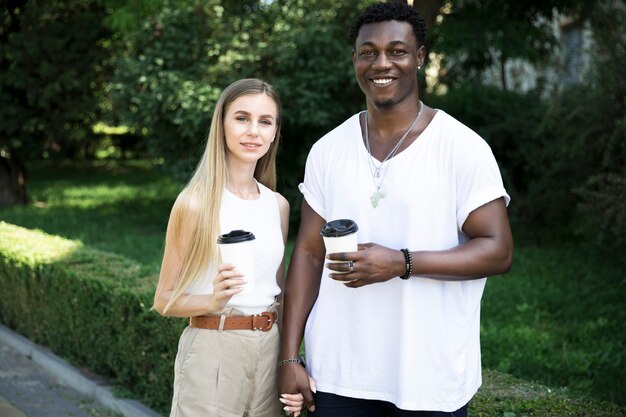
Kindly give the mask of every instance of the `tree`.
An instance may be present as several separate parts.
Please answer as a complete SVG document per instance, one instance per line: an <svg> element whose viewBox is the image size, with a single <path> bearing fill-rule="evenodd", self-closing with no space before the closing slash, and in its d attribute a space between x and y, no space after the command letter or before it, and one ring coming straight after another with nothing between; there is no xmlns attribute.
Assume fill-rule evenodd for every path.
<svg viewBox="0 0 626 417"><path fill-rule="evenodd" d="M508 82L505 69L508 62L514 59L521 59L534 64L545 63L552 55L557 45L552 29L552 17L558 12L585 19L596 2L589 0L510 1L488 0L457 0L449 2L442 10L442 24L437 25L433 34L436 38L435 52L442 54L444 58L443 64L445 69L442 81L451 84L472 80L479 82L485 70L494 66L499 68L502 89L508 90Z"/></svg>
<svg viewBox="0 0 626 417"><path fill-rule="evenodd" d="M90 135L91 126L98 117L100 99L97 94L102 90L104 72L102 65L106 55L101 41L109 35L102 22L103 10L96 4L87 0L50 1L44 2L19 0L8 2L2 13L0 64L0 181L5 192L0 195L0 205L27 202L27 188L26 161L52 154L71 158L85 151Z"/></svg>
<svg viewBox="0 0 626 417"><path fill-rule="evenodd" d="M305 1L279 0L269 3L257 1L239 2L213 1L180 3L165 1L163 7L134 31L125 35L127 51L116 60L116 73L107 89L112 100L114 112L125 124L145 128L152 157L164 158L166 167L184 175L193 167L202 150L213 106L221 90L235 79L249 77L263 78L275 85L282 99L285 123L283 133L285 138L281 154L288 155L280 164L281 168L295 166L291 161L296 161L298 171L303 165L303 151L331 125L360 103L361 99L352 76L348 30L344 22L352 18L362 2L355 0L339 3L328 0Z"/></svg>

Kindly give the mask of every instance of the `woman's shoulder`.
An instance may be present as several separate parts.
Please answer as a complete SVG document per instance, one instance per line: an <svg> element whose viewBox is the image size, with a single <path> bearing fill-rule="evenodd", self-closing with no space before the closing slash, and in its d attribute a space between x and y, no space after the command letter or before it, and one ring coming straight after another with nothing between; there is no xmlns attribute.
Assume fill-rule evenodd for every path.
<svg viewBox="0 0 626 417"><path fill-rule="evenodd" d="M285 211L288 213L290 208L290 205L288 201L284 196L277 192L274 192L275 197L276 197L279 209L282 215Z"/></svg>
<svg viewBox="0 0 626 417"><path fill-rule="evenodd" d="M283 237L286 242L289 227L289 223L290 207L288 200L278 192L274 192L277 202L281 223L281 228L283 232Z"/></svg>
<svg viewBox="0 0 626 417"><path fill-rule="evenodd" d="M278 192L272 190L263 184L261 182L257 181L258 186L262 196L266 196L262 198L270 199L271 198L275 198L279 209L282 215L284 210L289 210L289 204L287 199Z"/></svg>

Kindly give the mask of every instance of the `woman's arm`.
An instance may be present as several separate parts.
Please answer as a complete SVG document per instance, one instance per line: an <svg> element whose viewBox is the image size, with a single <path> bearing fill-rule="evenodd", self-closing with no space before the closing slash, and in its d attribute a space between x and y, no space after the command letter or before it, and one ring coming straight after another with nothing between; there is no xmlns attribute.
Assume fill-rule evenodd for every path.
<svg viewBox="0 0 626 417"><path fill-rule="evenodd" d="M181 273L183 264L183 255L191 242L192 231L195 226L185 219L192 216L184 216L180 222L175 221L178 208L176 204L170 215L167 228L164 254L154 301L154 307L162 316L187 317L218 313L222 311L232 296L242 291L242 288L233 288L245 282L241 273L235 270L233 265L229 264L220 265L216 276L213 282L213 294L203 295L182 295L165 311L166 307L173 295ZM189 211L198 210L200 205L191 203L187 209ZM180 231L176 229L180 226Z"/></svg>

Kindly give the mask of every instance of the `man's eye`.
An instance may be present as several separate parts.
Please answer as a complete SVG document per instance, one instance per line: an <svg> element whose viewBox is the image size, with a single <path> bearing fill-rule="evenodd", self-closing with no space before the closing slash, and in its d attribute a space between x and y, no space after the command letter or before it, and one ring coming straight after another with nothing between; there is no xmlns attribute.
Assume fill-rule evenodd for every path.
<svg viewBox="0 0 626 417"><path fill-rule="evenodd" d="M397 49L391 51L392 55L402 55L406 54L406 52L405 50Z"/></svg>
<svg viewBox="0 0 626 417"><path fill-rule="evenodd" d="M373 56L374 54L374 52L372 51L361 51L360 55L363 56Z"/></svg>

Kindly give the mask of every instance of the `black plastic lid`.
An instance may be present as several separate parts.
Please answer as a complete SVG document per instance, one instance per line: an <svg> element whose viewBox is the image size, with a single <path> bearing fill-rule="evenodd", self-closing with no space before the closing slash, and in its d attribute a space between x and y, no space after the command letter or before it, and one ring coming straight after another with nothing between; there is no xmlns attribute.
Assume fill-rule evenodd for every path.
<svg viewBox="0 0 626 417"><path fill-rule="evenodd" d="M226 244L237 243L254 240L255 238L253 233L242 230L234 230L225 235L220 235L217 241L218 244Z"/></svg>
<svg viewBox="0 0 626 417"><path fill-rule="evenodd" d="M334 220L327 223L320 229L320 234L325 237L340 237L348 235L354 233L358 230L358 225L353 220L347 219L337 219L339 220Z"/></svg>

